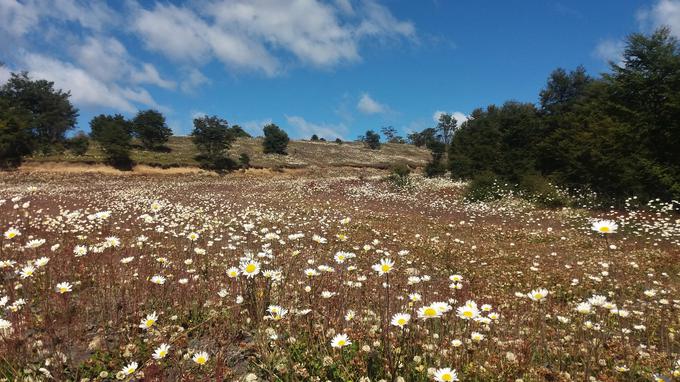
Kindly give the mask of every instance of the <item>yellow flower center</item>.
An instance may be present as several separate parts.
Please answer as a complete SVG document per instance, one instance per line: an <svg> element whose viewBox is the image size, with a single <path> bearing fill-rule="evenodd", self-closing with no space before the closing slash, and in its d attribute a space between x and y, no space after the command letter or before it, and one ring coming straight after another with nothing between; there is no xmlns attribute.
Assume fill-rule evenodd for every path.
<svg viewBox="0 0 680 382"><path fill-rule="evenodd" d="M447 373L447 374L442 375L442 380L445 381L453 381L453 377L452 375Z"/></svg>
<svg viewBox="0 0 680 382"><path fill-rule="evenodd" d="M248 264L245 269L247 273L253 273L256 269L256 265L251 263L252 264Z"/></svg>
<svg viewBox="0 0 680 382"><path fill-rule="evenodd" d="M145 323L146 328L147 327L150 327L154 325L155 321L151 319L147 319Z"/></svg>
<svg viewBox="0 0 680 382"><path fill-rule="evenodd" d="M437 314L437 310L433 308L429 307L424 310L424 315L430 317L436 316Z"/></svg>
<svg viewBox="0 0 680 382"><path fill-rule="evenodd" d="M542 299L543 297L544 296L540 293L535 293L534 296L535 299Z"/></svg>
<svg viewBox="0 0 680 382"><path fill-rule="evenodd" d="M67 292L68 289L64 287L60 287L59 289L60 293L64 293Z"/></svg>
<svg viewBox="0 0 680 382"><path fill-rule="evenodd" d="M9 233L8 236L11 240L13 238L17 235L16 234L12 232L13 233Z"/></svg>
<svg viewBox="0 0 680 382"><path fill-rule="evenodd" d="M463 316L470 318L473 316L473 312L471 311L465 311L464 313L463 311Z"/></svg>
<svg viewBox="0 0 680 382"><path fill-rule="evenodd" d="M338 342L338 346L344 346L346 344L345 340L339 340Z"/></svg>
<svg viewBox="0 0 680 382"><path fill-rule="evenodd" d="M201 365L205 364L206 362L206 361L205 357L201 357L203 356L196 358L196 363L200 364Z"/></svg>
<svg viewBox="0 0 680 382"><path fill-rule="evenodd" d="M391 270L391 266L387 264L383 264L381 267L382 272L386 273L390 271Z"/></svg>
<svg viewBox="0 0 680 382"><path fill-rule="evenodd" d="M603 226L599 228L600 232L609 232L610 230L611 229L607 226Z"/></svg>
<svg viewBox="0 0 680 382"><path fill-rule="evenodd" d="M164 350L160 350L162 351L159 351L159 356L161 357L165 357L167 353L168 352Z"/></svg>
<svg viewBox="0 0 680 382"><path fill-rule="evenodd" d="M402 326L406 324L406 320L402 318L398 320L398 324Z"/></svg>

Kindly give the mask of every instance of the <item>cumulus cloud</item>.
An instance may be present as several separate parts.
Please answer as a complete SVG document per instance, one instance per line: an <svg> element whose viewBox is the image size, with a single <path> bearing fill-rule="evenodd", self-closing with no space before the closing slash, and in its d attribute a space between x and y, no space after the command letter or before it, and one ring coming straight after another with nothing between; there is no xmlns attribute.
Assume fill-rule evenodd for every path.
<svg viewBox="0 0 680 382"><path fill-rule="evenodd" d="M54 81L56 88L67 89L71 91L72 101L79 106L99 106L125 112L132 112L136 110L135 103L156 108L161 108L144 88L122 87L115 84L107 83L97 78L84 69L64 61L44 55L32 53L24 53L21 60L23 65L30 73L32 77Z"/></svg>
<svg viewBox="0 0 680 382"><path fill-rule="evenodd" d="M363 93L359 100L357 104L357 109L361 112L367 114L379 114L387 112L389 109L386 105L379 103L368 94L367 93Z"/></svg>
<svg viewBox="0 0 680 382"><path fill-rule="evenodd" d="M663 26L667 26L671 28L671 32L675 37L680 38L680 0L659 0L650 8L645 8L638 12L638 20L642 27L646 29L654 29Z"/></svg>
<svg viewBox="0 0 680 382"><path fill-rule="evenodd" d="M274 122L271 118L267 118L259 120L252 120L244 122L239 125L247 132L253 136L261 136L263 133L263 127Z"/></svg>
<svg viewBox="0 0 680 382"><path fill-rule="evenodd" d="M135 12L134 29L149 50L157 51L175 60L204 63L214 57L230 67L250 69L274 76L280 72L283 58L290 54L300 62L314 66L327 67L360 60L359 46L362 38L411 38L415 36L415 28L411 22L396 19L388 9L374 1L364 1L356 10L349 0L340 0L328 3L311 0L216 0L199 9L169 4L157 3L150 9L138 8Z"/></svg>
<svg viewBox="0 0 680 382"><path fill-rule="evenodd" d="M0 85L4 84L10 77L11 72L9 68L5 67L4 65L0 65Z"/></svg>
<svg viewBox="0 0 680 382"><path fill-rule="evenodd" d="M310 122L299 116L285 116L288 124L295 129L294 136L298 138L308 138L314 134L327 139L332 139L339 138L344 139L344 137L348 132L348 127L341 123L339 124L314 123Z"/></svg>
<svg viewBox="0 0 680 382"><path fill-rule="evenodd" d="M434 122L439 122L439 119L441 115L446 113L450 114L456 119L458 126L461 126L463 122L467 121L469 117L467 115L460 111L448 112L438 110L433 113L433 114L432 118Z"/></svg>

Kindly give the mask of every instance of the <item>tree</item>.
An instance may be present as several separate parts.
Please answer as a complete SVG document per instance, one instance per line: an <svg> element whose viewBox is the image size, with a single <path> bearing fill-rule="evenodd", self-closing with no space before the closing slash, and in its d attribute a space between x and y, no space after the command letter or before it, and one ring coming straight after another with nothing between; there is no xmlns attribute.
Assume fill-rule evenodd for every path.
<svg viewBox="0 0 680 382"><path fill-rule="evenodd" d="M438 117L438 123L436 129L438 135L438 139L443 142L446 147L448 147L451 141L454 132L457 127L457 120L451 114L443 113Z"/></svg>
<svg viewBox="0 0 680 382"><path fill-rule="evenodd" d="M14 110L22 110L26 120L27 128L31 130L35 140L35 146L44 152L48 152L56 145L62 144L65 140L65 133L75 127L78 110L70 103L70 93L54 89L54 83L46 80L32 80L26 71L21 73L12 73L9 80L0 88L0 97L6 100L8 106Z"/></svg>
<svg viewBox="0 0 680 382"><path fill-rule="evenodd" d="M233 125L231 128L232 134L237 138L241 138L241 137L245 138L249 138L252 136L244 130L240 125Z"/></svg>
<svg viewBox="0 0 680 382"><path fill-rule="evenodd" d="M593 80L586 72L584 66L578 66L575 70L568 73L562 68L558 68L551 73L546 86L539 94L540 98L541 110L547 114L553 114L563 112L578 99L584 96L588 86Z"/></svg>
<svg viewBox="0 0 680 382"><path fill-rule="evenodd" d="M286 132L274 124L268 124L263 128L264 136L263 146L263 150L265 154L273 153L287 155L286 149L289 142L289 138Z"/></svg>
<svg viewBox="0 0 680 382"><path fill-rule="evenodd" d="M363 137L364 142L367 147L373 150L375 150L379 149L381 145L380 140L380 135L376 133L372 130L368 130Z"/></svg>
<svg viewBox="0 0 680 382"><path fill-rule="evenodd" d="M22 162L24 157L31 154L34 148L33 146L34 138L33 132L30 128L28 122L29 116L22 110L17 110L9 106L8 101L0 97L0 168L4 169L18 167Z"/></svg>
<svg viewBox="0 0 680 382"><path fill-rule="evenodd" d="M408 135L407 137L410 143L418 147L427 146L429 142L436 140L436 130L433 128L427 128L419 132L415 132Z"/></svg>
<svg viewBox="0 0 680 382"><path fill-rule="evenodd" d="M389 143L404 143L404 139L401 136L397 135L397 130L391 126L386 126L381 129L381 132L385 138L385 140Z"/></svg>
<svg viewBox="0 0 680 382"><path fill-rule="evenodd" d="M310 139L312 141L319 141L319 139L318 135L314 134L313 134Z"/></svg>
<svg viewBox="0 0 680 382"><path fill-rule="evenodd" d="M199 153L196 159L201 163L201 167L206 168L220 172L237 168L236 162L227 156L227 151L235 140L239 130L230 129L227 121L216 116L206 116L193 119L194 129L191 134L193 143L197 146Z"/></svg>
<svg viewBox="0 0 680 382"><path fill-rule="evenodd" d="M133 163L130 156L132 123L124 118L122 115L98 115L92 119L90 123L92 138L98 142L109 164L121 170L128 170L132 168Z"/></svg>
<svg viewBox="0 0 680 382"><path fill-rule="evenodd" d="M143 147L148 150L157 149L167 142L170 136L172 136L172 130L167 126L165 118L161 113L155 110L146 110L144 111L139 111L133 119L132 124L134 134L141 142Z"/></svg>

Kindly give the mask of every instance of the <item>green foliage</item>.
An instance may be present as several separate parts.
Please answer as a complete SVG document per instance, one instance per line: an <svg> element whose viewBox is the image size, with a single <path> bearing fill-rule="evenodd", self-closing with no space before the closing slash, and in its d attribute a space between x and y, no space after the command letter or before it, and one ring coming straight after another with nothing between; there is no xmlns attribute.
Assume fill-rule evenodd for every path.
<svg viewBox="0 0 680 382"><path fill-rule="evenodd" d="M562 192L545 178L539 175L527 174L521 178L519 185L520 192L523 192L525 198L540 206L551 208L563 207L570 204L570 198L566 194Z"/></svg>
<svg viewBox="0 0 680 382"><path fill-rule="evenodd" d="M399 162L394 165L390 168L390 174L388 178L395 187L402 189L411 186L411 180L410 176L411 170L409 166L403 162Z"/></svg>
<svg viewBox="0 0 680 382"><path fill-rule="evenodd" d="M269 153L287 155L287 147L289 142L289 138L286 132L274 124L268 124L263 128L264 136L263 146L263 150L265 154L271 154Z"/></svg>
<svg viewBox="0 0 680 382"><path fill-rule="evenodd" d="M172 130L167 126L165 118L161 113L155 110L147 110L143 111L139 111L133 119L132 122L133 133L140 141L145 149L150 150L156 149L165 144L172 135Z"/></svg>
<svg viewBox="0 0 680 382"><path fill-rule="evenodd" d="M335 141L335 143L340 144L344 143L343 142L342 139L338 138L336 138Z"/></svg>
<svg viewBox="0 0 680 382"><path fill-rule="evenodd" d="M556 185L572 189L587 188L601 195L620 200L634 196L646 201L655 198L680 200L680 73L680 46L667 28L661 28L649 36L634 34L629 37L621 65L612 63L612 72L599 79L590 78L580 66L571 73L559 68L552 73L540 95L540 110L529 104L509 102L500 107L492 105L484 109L477 109L455 134L450 145L448 163L453 177L468 179L489 171L507 182L534 189L542 203L553 204L557 196L540 182L526 177L533 174L549 179Z"/></svg>
<svg viewBox="0 0 680 382"><path fill-rule="evenodd" d="M317 134L313 134L310 139L312 141L319 141L319 138Z"/></svg>
<svg viewBox="0 0 680 382"><path fill-rule="evenodd" d="M362 139L366 146L371 149L375 150L379 149L381 145L380 140L380 135L371 130L368 130L365 134Z"/></svg>
<svg viewBox="0 0 680 382"><path fill-rule="evenodd" d="M239 159L239 163L242 169L243 168L249 168L251 159L249 155L246 153L241 153Z"/></svg>
<svg viewBox="0 0 680 382"><path fill-rule="evenodd" d="M489 171L485 171L478 174L471 180L466 189L464 196L466 200L474 202L481 201L488 201L500 199L504 196L508 194L508 186L503 183L496 175Z"/></svg>
<svg viewBox="0 0 680 382"><path fill-rule="evenodd" d="M194 129L191 134L193 142L199 150L199 154L196 158L202 168L220 172L230 171L238 168L238 164L232 159L227 156L226 151L230 148L232 143L236 140L236 136L244 131L240 127L236 128L229 128L227 121L216 116L205 116L193 119Z"/></svg>
<svg viewBox="0 0 680 382"><path fill-rule="evenodd" d="M17 167L22 163L23 157L32 153L34 136L32 131L29 127L28 121L29 117L21 111L15 110L9 106L6 100L0 98L0 168L4 169Z"/></svg>
<svg viewBox="0 0 680 382"><path fill-rule="evenodd" d="M100 144L101 148L105 155L108 163L114 167L123 170L128 170L132 168L133 163L130 157L131 143L131 123L120 115L100 115L93 118L90 123L92 138Z"/></svg>
<svg viewBox="0 0 680 382"><path fill-rule="evenodd" d="M32 80L26 71L21 73L12 73L10 78L0 89L0 97L6 101L6 107L22 115L27 128L32 131L31 135L33 142L27 145L36 147L44 152L49 152L56 145L65 142L65 133L75 127L78 110L70 103L70 93L54 89L54 83L46 80Z"/></svg>
<svg viewBox="0 0 680 382"><path fill-rule="evenodd" d="M77 156L81 156L85 154L89 147L90 139L86 134L81 131L77 134L71 138L66 141L66 148L72 153Z"/></svg>

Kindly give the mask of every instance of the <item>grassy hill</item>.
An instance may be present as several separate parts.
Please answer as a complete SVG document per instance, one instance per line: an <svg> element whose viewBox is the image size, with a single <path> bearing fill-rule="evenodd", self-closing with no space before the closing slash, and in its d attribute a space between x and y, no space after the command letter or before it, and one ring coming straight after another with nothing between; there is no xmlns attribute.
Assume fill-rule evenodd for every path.
<svg viewBox="0 0 680 382"><path fill-rule="evenodd" d="M291 141L288 147L288 155L263 154L262 149L262 138L239 138L230 149L230 156L236 160L242 152L248 154L251 159L251 166L261 168L303 168L312 166L325 167L355 167L386 168L395 163L402 162L414 167L423 166L430 157L429 151L412 145L400 144L385 144L378 150L370 150L359 142L347 142L340 144L329 142ZM134 148L131 157L137 164L168 168L173 167L196 167L197 163L194 158L198 152L189 137L177 136L169 139L167 152L152 152ZM62 154L38 155L28 158L27 163L52 162L60 162L94 164L104 163L104 156L96 143L92 143L87 153L82 156L75 156L68 152Z"/></svg>

